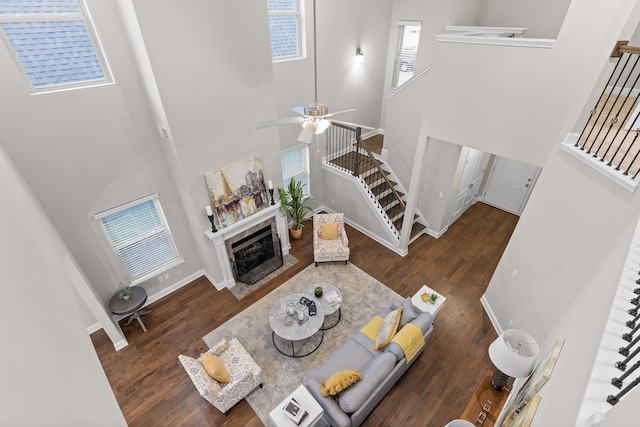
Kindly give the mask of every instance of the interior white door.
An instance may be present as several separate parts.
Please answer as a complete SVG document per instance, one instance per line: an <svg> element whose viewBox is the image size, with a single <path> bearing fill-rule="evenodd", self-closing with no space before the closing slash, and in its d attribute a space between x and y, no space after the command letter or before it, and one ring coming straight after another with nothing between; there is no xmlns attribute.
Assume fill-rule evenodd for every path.
<svg viewBox="0 0 640 427"><path fill-rule="evenodd" d="M457 194L456 201L450 223L455 221L475 202L485 170L488 159L488 154L474 149L468 148L468 153Z"/></svg>
<svg viewBox="0 0 640 427"><path fill-rule="evenodd" d="M534 185L540 170L538 167L528 164L502 157L498 157L488 182L483 201L494 206L515 214L520 215L527 199Z"/></svg>

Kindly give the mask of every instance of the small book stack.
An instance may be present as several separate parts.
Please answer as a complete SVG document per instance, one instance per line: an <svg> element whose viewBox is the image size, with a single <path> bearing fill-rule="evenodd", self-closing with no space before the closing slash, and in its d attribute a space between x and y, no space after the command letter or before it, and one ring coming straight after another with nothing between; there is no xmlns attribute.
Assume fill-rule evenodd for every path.
<svg viewBox="0 0 640 427"><path fill-rule="evenodd" d="M285 404L282 409L285 414L298 426L307 415L307 411L299 405L295 399L291 398L285 402Z"/></svg>
<svg viewBox="0 0 640 427"><path fill-rule="evenodd" d="M325 298L328 303L333 307L341 303L342 302L342 298L341 297L336 290L333 290L325 294Z"/></svg>

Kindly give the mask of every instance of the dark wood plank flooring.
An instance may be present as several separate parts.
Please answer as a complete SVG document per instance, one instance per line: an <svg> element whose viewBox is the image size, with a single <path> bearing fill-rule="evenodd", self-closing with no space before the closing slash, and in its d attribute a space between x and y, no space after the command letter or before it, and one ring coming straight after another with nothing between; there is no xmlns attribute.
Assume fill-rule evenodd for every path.
<svg viewBox="0 0 640 427"><path fill-rule="evenodd" d="M448 301L436 318L434 331L425 351L408 372L391 390L365 422L364 426L427 426L440 427L461 414L487 370L493 368L486 350L496 334L479 300L485 290L517 222L516 216L477 202L439 239L424 235L411 244L408 256L402 257L376 243L355 229L348 227L351 251L351 262L404 296L411 296L425 283L446 296ZM136 322L122 327L130 343L117 353L103 330L95 332L91 337L109 381L129 426L258 426L263 425L246 402L242 401L224 415L199 396L176 357L182 353L194 356L207 350L202 337L309 265L313 260L310 227L306 227L302 239L292 242L291 252L300 262L239 302L228 290L217 291L203 276L148 307L154 311L143 319L149 331L144 333Z"/></svg>

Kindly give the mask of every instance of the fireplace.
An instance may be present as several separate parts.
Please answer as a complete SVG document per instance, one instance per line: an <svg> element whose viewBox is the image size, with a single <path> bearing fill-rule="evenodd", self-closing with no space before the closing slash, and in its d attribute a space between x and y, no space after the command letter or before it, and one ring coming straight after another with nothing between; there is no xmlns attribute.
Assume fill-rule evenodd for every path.
<svg viewBox="0 0 640 427"><path fill-rule="evenodd" d="M279 204L274 204L236 223L213 232L210 228L204 234L213 242L216 254L222 270L222 281L210 279L217 289L228 288L235 286L237 282L254 283L281 266L283 262L283 257L287 255L290 247L286 217L279 211ZM239 253L240 263L236 259L236 253ZM266 254L257 255L258 251L264 251ZM258 239L254 242L252 236Z"/></svg>
<svg viewBox="0 0 640 427"><path fill-rule="evenodd" d="M282 252L277 232L276 222L274 218L270 218L230 238L225 241L232 271L236 282L241 282L251 286L270 273L281 267L283 263Z"/></svg>

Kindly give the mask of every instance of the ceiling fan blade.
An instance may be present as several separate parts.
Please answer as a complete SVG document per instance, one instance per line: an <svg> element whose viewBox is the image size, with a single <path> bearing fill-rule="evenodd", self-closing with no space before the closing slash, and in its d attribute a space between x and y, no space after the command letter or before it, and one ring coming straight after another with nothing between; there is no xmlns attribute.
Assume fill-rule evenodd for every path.
<svg viewBox="0 0 640 427"><path fill-rule="evenodd" d="M317 128L317 124L314 122L307 122L296 140L307 144L311 144L313 140Z"/></svg>
<svg viewBox="0 0 640 427"><path fill-rule="evenodd" d="M374 130L374 128L372 127L367 126L359 124L341 121L335 120L330 120L331 123L337 124L354 128L360 127L362 129L370 130Z"/></svg>
<svg viewBox="0 0 640 427"><path fill-rule="evenodd" d="M357 111L357 109L347 109L349 110L344 110L328 114L323 116L323 118L325 118L337 115L346 113L348 112Z"/></svg>
<svg viewBox="0 0 640 427"><path fill-rule="evenodd" d="M296 107L291 108L291 112L292 111L302 116L305 116L305 111L304 107L298 106L294 106Z"/></svg>
<svg viewBox="0 0 640 427"><path fill-rule="evenodd" d="M305 119L301 117L289 117L291 118L286 118L273 120L269 121L258 122L254 125L257 129L260 128L290 124L299 123Z"/></svg>

